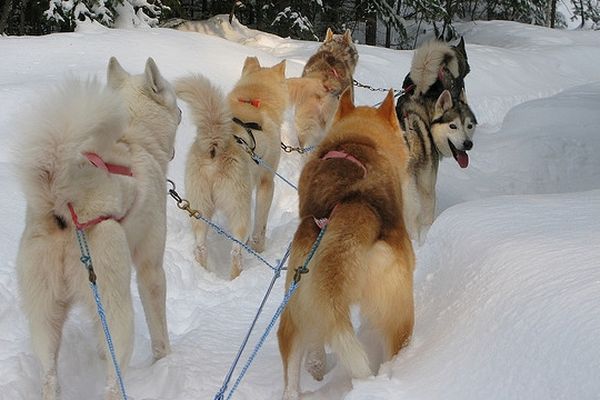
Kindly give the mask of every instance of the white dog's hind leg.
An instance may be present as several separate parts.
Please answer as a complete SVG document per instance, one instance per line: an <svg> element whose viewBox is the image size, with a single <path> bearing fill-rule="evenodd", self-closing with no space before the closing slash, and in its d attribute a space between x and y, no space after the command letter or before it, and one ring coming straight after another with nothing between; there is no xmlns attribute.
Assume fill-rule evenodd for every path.
<svg viewBox="0 0 600 400"><path fill-rule="evenodd" d="M205 268L207 268L208 257L208 253L206 245L206 241L208 230L208 226L205 222L192 218L191 220L192 228L195 238L195 246L194 253L196 261ZM201 212L202 216L210 220L213 216L214 210L211 206L210 208L206 207L208 208L198 210Z"/></svg>
<svg viewBox="0 0 600 400"><path fill-rule="evenodd" d="M238 200L224 204L224 213L225 213L230 227L232 235L243 243L247 242L249 237L251 220L250 194L237 193L234 198ZM231 252L232 264L230 276L232 280L237 277L242 271L242 250L241 245L234 243Z"/></svg>
<svg viewBox="0 0 600 400"><path fill-rule="evenodd" d="M131 356L133 345L133 310L130 290L131 270L131 257L126 237L122 228L117 222L110 220L99 224L90 230L87 236L97 280L100 297L103 305L117 360L122 373L126 370ZM106 367L107 371L107 383L106 400L119 400L119 389L111 357L107 351ZM79 292L87 289L86 302L97 318L97 307L86 281L82 281L79 287ZM98 334L100 340L104 340L104 333L101 328Z"/></svg>
<svg viewBox="0 0 600 400"><path fill-rule="evenodd" d="M158 360L166 356L170 351L170 346L168 334L166 314L166 280L163 267L164 243L164 239L157 242L147 239L145 243L154 245L152 249L150 246L144 246L135 253L140 255L139 263L136 259L137 273L137 279L138 287L151 338L151 344L154 360Z"/></svg>
<svg viewBox="0 0 600 400"><path fill-rule="evenodd" d="M63 283L62 274L64 270L63 262L63 252L61 243L49 242L43 239L29 239L29 229L26 229L20 247L17 259L20 293L23 300L23 306L29 320L33 349L41 363L42 371L42 400L54 400L58 398L60 390L57 377L57 360L62 334L62 330L68 311L68 299L60 297L65 295L66 290Z"/></svg>
<svg viewBox="0 0 600 400"><path fill-rule="evenodd" d="M270 173L266 173L261 175L260 181L257 188L254 228L251 245L256 251L261 252L265 250L265 240L267 220L273 197L274 189L273 175Z"/></svg>

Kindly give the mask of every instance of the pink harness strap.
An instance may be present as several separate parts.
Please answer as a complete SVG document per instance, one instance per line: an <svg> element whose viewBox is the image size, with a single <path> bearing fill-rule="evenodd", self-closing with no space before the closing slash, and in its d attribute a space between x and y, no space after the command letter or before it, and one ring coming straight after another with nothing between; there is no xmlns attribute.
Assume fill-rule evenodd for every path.
<svg viewBox="0 0 600 400"><path fill-rule="evenodd" d="M321 158L322 160L333 159L345 159L350 161L359 166L363 171L363 177L367 176L367 169L362 162L361 162L353 156L343 151L336 150L332 150L327 153Z"/></svg>
<svg viewBox="0 0 600 400"><path fill-rule="evenodd" d="M109 163L105 163L103 159L97 154L92 152L88 152L83 154L90 162L93 165L97 168L101 169L113 174L128 176L134 176L130 168L126 166L118 165ZM72 204L69 202L67 205L73 222L78 230L83 230L89 228L102 222L111 219L121 223L122 218L117 219L113 216L101 216L86 222L80 222Z"/></svg>
<svg viewBox="0 0 600 400"><path fill-rule="evenodd" d="M126 166L118 165L110 163L105 163L103 159L97 154L92 152L88 152L83 154L90 162L91 164L100 169L102 169L110 173L119 175L130 176L134 176L130 168Z"/></svg>
<svg viewBox="0 0 600 400"><path fill-rule="evenodd" d="M73 222L78 230L83 230L98 224L102 222L111 219L120 223L121 219L117 219L113 216L101 216L96 218L89 221L83 222L84 223L79 222L78 217L71 203L67 204Z"/></svg>

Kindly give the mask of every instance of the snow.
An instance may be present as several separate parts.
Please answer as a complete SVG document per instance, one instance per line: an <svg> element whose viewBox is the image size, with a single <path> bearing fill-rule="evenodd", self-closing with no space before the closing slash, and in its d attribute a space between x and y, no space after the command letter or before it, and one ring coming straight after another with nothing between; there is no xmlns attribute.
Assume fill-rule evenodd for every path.
<svg viewBox="0 0 600 400"><path fill-rule="evenodd" d="M415 275L416 325L411 344L369 379L353 381L330 360L333 370L319 383L302 374L303 399L477 400L482 399L597 399L600 388L597 372L600 367L600 268L600 137L597 130L600 123L600 32L560 31L496 21L459 24L458 29L465 37L472 71L466 80L469 99L479 121L469 168L463 171L452 159L441 162L438 185L439 215L422 247L416 248L417 264ZM15 129L19 111L41 92L69 75L104 77L107 59L114 54L128 71L141 72L146 58L152 56L167 79L200 71L228 91L234 85L246 55L256 55L266 66L287 58L287 76L296 76L319 44L280 38L235 25L228 27L223 17L203 34L160 29L112 30L89 25L74 33L32 37L0 37L0 103L0 176L5 185L0 200L1 235L0 304L0 399L39 399L40 380L38 363L32 352L26 320L19 307L14 258L24 223L25 204L11 164L11 150L18 134ZM173 354L152 365L148 334L137 291L133 288L136 332L134 356L126 375L126 388L133 399L212 399L219 388L273 273L249 255L245 257L246 270L235 281L228 281L228 242L215 234L208 236L211 250L209 272L195 265L192 254L193 240L188 218L170 202L165 266L168 283L168 315ZM77 308L65 326L58 370L65 400L102 398L103 366L97 355L95 334L90 317ZM412 52L359 46L360 59L355 78L376 87L399 87L409 68ZM269 399L281 397L283 380L276 338L272 334L233 398L238 399ZM266 258L273 262L282 254L296 227L297 193L278 180L269 225ZM195 131L184 104L184 118L178 132L177 152L169 173L182 190L185 157ZM282 297L283 288L280 278L256 329L261 333ZM294 181L299 177L299 156L282 155L281 173ZM356 88L356 97L359 104L375 104L383 94ZM363 326L360 334L375 361L380 360ZM285 127L283 136L292 141L291 130Z"/></svg>

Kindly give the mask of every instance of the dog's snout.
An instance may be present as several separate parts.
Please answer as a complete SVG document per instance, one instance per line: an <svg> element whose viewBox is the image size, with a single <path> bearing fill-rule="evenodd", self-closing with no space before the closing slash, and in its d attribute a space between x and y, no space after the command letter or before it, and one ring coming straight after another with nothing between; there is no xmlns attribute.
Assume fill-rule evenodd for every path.
<svg viewBox="0 0 600 400"><path fill-rule="evenodd" d="M463 146L464 150L471 150L473 146L473 142L470 140L468 139L463 142Z"/></svg>

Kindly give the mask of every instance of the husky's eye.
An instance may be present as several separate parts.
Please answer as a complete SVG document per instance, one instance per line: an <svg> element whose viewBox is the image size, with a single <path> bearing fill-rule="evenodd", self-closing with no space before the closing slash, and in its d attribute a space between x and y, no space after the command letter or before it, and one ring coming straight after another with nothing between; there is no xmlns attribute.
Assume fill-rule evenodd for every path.
<svg viewBox="0 0 600 400"><path fill-rule="evenodd" d="M473 127L473 125L472 124L468 124L467 127L468 129L472 129Z"/></svg>
<svg viewBox="0 0 600 400"><path fill-rule="evenodd" d="M457 126L455 124L451 124L449 125L450 129L457 129Z"/></svg>

